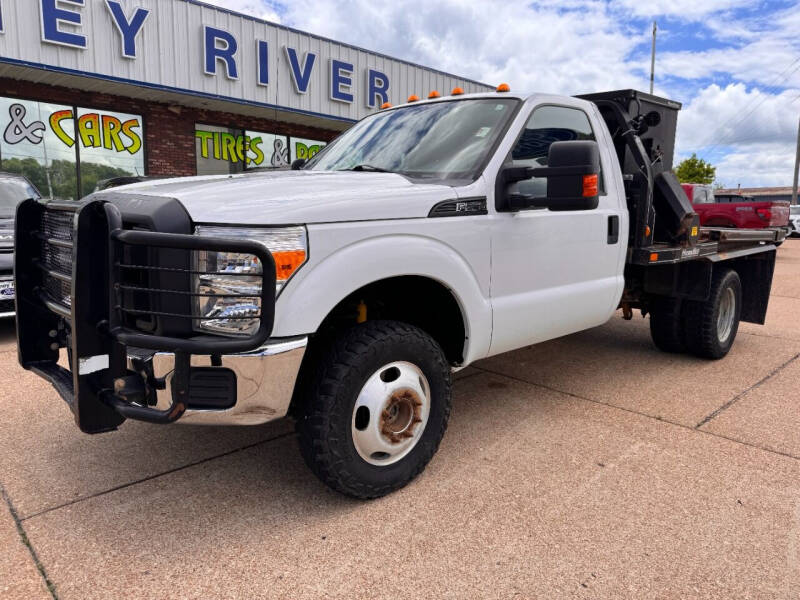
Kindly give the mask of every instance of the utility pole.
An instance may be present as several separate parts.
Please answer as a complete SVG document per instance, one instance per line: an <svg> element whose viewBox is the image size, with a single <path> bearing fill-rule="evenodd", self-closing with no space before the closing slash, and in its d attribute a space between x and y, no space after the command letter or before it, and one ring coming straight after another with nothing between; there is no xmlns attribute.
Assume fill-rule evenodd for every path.
<svg viewBox="0 0 800 600"><path fill-rule="evenodd" d="M653 27L652 54L651 55L651 66L650 89L651 96L654 92L655 68L656 51L657 31L657 22L654 20Z"/></svg>
<svg viewBox="0 0 800 600"><path fill-rule="evenodd" d="M798 205L798 181L800 174L800 124L798 127L798 134L795 165L794 174L794 178L792 200L791 205Z"/></svg>

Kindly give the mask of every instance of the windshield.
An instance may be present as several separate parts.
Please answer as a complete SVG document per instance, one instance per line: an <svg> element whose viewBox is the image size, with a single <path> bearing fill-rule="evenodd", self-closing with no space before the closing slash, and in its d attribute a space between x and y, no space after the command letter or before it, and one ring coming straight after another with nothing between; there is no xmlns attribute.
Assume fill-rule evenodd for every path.
<svg viewBox="0 0 800 600"><path fill-rule="evenodd" d="M800 206L792 206L791 205L790 210L791 215L800 215Z"/></svg>
<svg viewBox="0 0 800 600"><path fill-rule="evenodd" d="M31 198L39 198L39 194L31 184L27 180L20 178L0 178L0 218L12 218L15 214L17 205L24 200Z"/></svg>
<svg viewBox="0 0 800 600"><path fill-rule="evenodd" d="M411 106L382 112L362 120L309 162L306 168L317 171L349 170L398 173L412 178L433 179L472 179L489 154L511 118L519 101L512 99L466 99Z"/></svg>

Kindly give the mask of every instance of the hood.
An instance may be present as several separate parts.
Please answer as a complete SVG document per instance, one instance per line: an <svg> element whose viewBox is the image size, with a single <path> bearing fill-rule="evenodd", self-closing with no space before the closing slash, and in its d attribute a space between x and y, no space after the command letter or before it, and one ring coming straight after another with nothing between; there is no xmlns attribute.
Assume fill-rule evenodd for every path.
<svg viewBox="0 0 800 600"><path fill-rule="evenodd" d="M403 176L388 173L352 172L279 171L226 176L196 177L153 181L116 188L111 193L175 198L183 204L194 222L221 224L257 224L266 225L303 224L426 217L437 203L456 198L455 190L448 185L411 182ZM94 196L102 198L102 192Z"/></svg>

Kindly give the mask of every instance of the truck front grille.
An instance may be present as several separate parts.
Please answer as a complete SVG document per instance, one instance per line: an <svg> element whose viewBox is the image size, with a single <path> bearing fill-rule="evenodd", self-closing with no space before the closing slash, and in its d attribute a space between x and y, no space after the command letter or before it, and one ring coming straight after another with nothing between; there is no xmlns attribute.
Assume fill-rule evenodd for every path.
<svg viewBox="0 0 800 600"><path fill-rule="evenodd" d="M41 222L41 228L38 234L40 241L40 252L39 265L43 273L42 286L44 292L50 300L67 309L71 307L71 284L73 272L73 232L74 212L47 209L42 213Z"/></svg>

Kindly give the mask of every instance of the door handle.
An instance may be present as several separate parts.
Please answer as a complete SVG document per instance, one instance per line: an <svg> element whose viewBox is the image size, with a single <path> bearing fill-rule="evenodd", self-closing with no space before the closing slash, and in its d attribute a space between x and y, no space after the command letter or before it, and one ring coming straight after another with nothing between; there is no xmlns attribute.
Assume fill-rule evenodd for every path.
<svg viewBox="0 0 800 600"><path fill-rule="evenodd" d="M608 234L607 243L610 245L616 245L619 241L619 227L620 223L618 215L613 215L608 217Z"/></svg>

